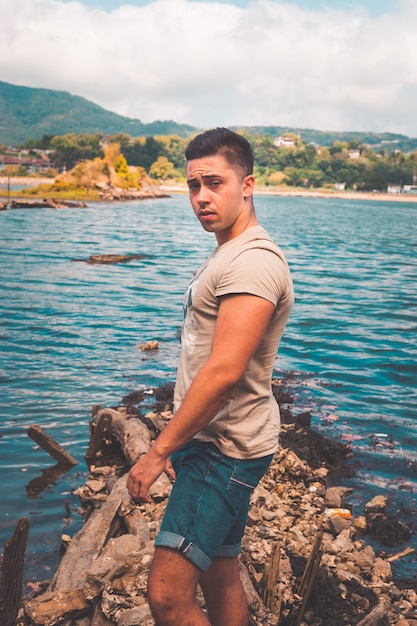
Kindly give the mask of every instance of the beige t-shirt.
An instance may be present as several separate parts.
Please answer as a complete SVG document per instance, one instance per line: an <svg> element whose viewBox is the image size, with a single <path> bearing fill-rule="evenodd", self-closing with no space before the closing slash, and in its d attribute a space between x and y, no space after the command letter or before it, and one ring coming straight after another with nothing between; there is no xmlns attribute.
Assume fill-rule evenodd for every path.
<svg viewBox="0 0 417 626"><path fill-rule="evenodd" d="M184 297L184 320L182 334L182 347L174 397L175 411L179 407L194 377L209 357L221 296L242 293L255 295L266 299L275 305L275 310L263 339L240 380L236 385L232 396L211 422L194 437L199 440L213 442L225 455L236 458L258 458L272 453L277 449L279 430L279 409L271 389L272 372L280 340L294 300L293 288L289 269L282 252L262 227L258 225L246 230L239 236L216 248L206 262L196 271Z"/></svg>

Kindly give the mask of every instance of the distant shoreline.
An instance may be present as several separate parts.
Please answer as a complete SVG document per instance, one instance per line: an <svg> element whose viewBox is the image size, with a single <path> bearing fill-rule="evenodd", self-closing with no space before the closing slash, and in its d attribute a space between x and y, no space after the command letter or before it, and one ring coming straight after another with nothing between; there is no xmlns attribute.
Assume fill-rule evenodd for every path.
<svg viewBox="0 0 417 626"><path fill-rule="evenodd" d="M31 177L10 177L10 180L8 177L0 176L0 185L5 185L7 190L7 186L10 181L10 185L20 185L29 187L33 186L37 186L43 184L51 184L51 185L55 182L55 178Z"/></svg>
<svg viewBox="0 0 417 626"><path fill-rule="evenodd" d="M265 187L255 187L255 195L262 195L292 197L302 197L332 199L368 200L381 201L413 202L417 203L417 195L399 194L391 194L379 192L331 191L310 190L297 188L298 189L288 189L290 188L281 189ZM169 193L188 193L186 185L174 184L173 186L166 184L160 186L161 191L165 191Z"/></svg>
<svg viewBox="0 0 417 626"><path fill-rule="evenodd" d="M335 191L331 190L326 191L320 190L294 188L296 189L287 188L281 189L262 186L255 188L255 195L263 195L289 197L303 197L329 199L367 200L378 201L403 202L412 202L417 203L417 195L401 194L393 194L378 192ZM6 177L0 177L0 197L7 197L7 184L13 186L18 185L32 187L40 185L53 184L55 179L47 178L25 177L11 177L10 180ZM189 193L186 184L175 183L173 184L163 184L159 186L159 191L171 194Z"/></svg>

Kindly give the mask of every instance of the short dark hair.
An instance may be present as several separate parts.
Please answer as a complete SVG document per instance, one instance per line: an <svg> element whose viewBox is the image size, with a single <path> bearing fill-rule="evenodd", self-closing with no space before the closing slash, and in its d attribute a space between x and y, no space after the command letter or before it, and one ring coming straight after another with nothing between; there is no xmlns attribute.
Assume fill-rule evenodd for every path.
<svg viewBox="0 0 417 626"><path fill-rule="evenodd" d="M230 165L237 166L243 171L245 176L253 174L254 159L252 149L248 141L241 135L230 130L230 129L218 127L204 132L193 138L188 145L185 152L185 156L187 161L215 155L222 155Z"/></svg>

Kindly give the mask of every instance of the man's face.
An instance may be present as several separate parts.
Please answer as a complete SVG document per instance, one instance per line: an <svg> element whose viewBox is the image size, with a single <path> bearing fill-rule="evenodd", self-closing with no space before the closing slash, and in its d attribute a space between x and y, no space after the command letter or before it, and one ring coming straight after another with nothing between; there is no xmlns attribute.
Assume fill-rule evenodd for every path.
<svg viewBox="0 0 417 626"><path fill-rule="evenodd" d="M195 214L206 231L215 233L218 243L222 244L240 234L248 225L249 220L253 212L251 194L253 190L254 182L253 176L242 176L238 168L232 167L222 155L214 155L188 161L186 171L190 200ZM243 199L245 195L250 197L247 200Z"/></svg>

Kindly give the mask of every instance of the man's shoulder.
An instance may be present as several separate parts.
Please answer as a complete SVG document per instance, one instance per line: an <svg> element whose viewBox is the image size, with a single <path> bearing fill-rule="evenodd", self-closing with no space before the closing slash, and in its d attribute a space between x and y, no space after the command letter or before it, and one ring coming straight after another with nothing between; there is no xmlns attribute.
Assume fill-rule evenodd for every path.
<svg viewBox="0 0 417 626"><path fill-rule="evenodd" d="M256 254L256 251L260 251L260 255L264 251L271 253L278 257L280 262L286 263L285 256L278 244L273 239L269 234L262 226L258 225L250 228L243 232L240 237L236 238L235 246L230 251L229 258L233 257L236 258L246 253Z"/></svg>
<svg viewBox="0 0 417 626"><path fill-rule="evenodd" d="M225 245L220 247L218 251L224 251L225 254L233 254L233 252L237 250L257 248L265 248L280 250L277 244L263 227L259 225L252 226L243 231L240 235L231 240Z"/></svg>

